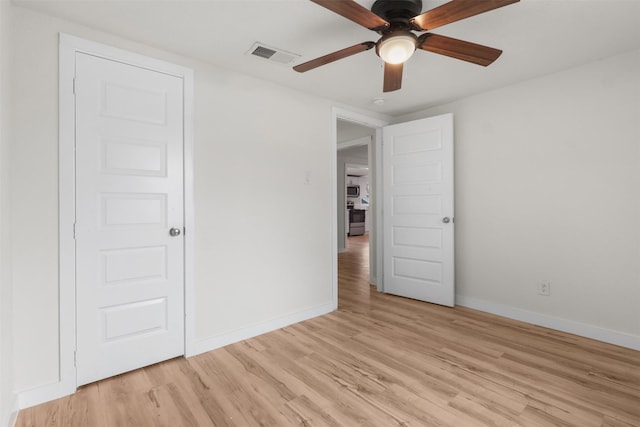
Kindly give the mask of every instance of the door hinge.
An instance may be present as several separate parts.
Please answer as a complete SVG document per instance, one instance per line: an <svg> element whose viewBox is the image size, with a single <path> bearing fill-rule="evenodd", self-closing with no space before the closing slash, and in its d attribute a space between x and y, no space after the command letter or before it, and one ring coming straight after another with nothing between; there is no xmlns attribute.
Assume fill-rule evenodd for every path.
<svg viewBox="0 0 640 427"><path fill-rule="evenodd" d="M73 88L73 93L75 96L76 92L76 77L74 77L73 79L72 90Z"/></svg>
<svg viewBox="0 0 640 427"><path fill-rule="evenodd" d="M77 352L78 351L74 350L74 367L77 367Z"/></svg>
<svg viewBox="0 0 640 427"><path fill-rule="evenodd" d="M75 240L77 236L76 233L76 223L74 223L73 226L73 237Z"/></svg>

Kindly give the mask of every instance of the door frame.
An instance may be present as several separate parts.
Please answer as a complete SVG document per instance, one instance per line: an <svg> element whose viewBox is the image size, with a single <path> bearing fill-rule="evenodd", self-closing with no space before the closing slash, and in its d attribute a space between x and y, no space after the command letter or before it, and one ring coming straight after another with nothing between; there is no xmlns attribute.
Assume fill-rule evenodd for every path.
<svg viewBox="0 0 640 427"><path fill-rule="evenodd" d="M337 145L337 123L338 119L351 122L360 125L376 129L375 137L371 140L375 153L375 164L371 165L375 168L375 198L376 202L375 215L375 229L370 223L370 232L374 229L374 242L376 249L376 285L379 292L384 292L384 286L382 272L382 251L383 247L382 222L382 204L378 202L382 200L382 165L381 161L382 149L382 127L389 125L392 121L378 118L365 114L338 107L332 107L332 149L333 153L331 206L332 210L332 264L333 290L332 294L335 307L338 308L338 270L337 261L338 257L337 238L338 229L337 222ZM369 150L370 157L373 150Z"/></svg>
<svg viewBox="0 0 640 427"><path fill-rule="evenodd" d="M193 103L194 96L193 85L193 73L191 69L66 34L60 32L59 39L59 332L59 394L73 394L77 388L75 359L76 341L76 316L75 241L74 237L75 207L75 107L74 85L76 53L83 53L183 78L184 174L183 178L184 194L184 314L185 320L184 343L184 357L195 353L195 324L194 239L195 233L194 208Z"/></svg>

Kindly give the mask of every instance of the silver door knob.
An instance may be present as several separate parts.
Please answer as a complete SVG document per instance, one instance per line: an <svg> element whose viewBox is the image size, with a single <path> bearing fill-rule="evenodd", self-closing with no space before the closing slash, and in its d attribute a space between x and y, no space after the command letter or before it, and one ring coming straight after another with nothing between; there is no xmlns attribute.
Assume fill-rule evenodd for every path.
<svg viewBox="0 0 640 427"><path fill-rule="evenodd" d="M169 232L170 236L174 236L172 237L179 236L181 234L181 230L179 228L173 227L175 228L171 228Z"/></svg>
<svg viewBox="0 0 640 427"><path fill-rule="evenodd" d="M443 224L444 222L445 224L450 222L450 218L448 217L444 217L442 220Z"/></svg>

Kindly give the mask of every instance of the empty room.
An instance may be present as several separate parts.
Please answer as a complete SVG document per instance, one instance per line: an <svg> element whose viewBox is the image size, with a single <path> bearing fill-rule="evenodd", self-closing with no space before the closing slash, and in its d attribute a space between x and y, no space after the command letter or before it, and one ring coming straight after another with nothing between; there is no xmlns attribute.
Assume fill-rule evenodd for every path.
<svg viewBox="0 0 640 427"><path fill-rule="evenodd" d="M0 426L640 426L640 0L0 0L0 271Z"/></svg>

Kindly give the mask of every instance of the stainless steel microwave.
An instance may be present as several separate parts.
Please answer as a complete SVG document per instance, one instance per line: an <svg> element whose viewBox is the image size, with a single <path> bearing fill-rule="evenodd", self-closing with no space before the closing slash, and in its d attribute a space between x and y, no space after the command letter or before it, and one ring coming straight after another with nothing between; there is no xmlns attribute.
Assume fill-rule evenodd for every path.
<svg viewBox="0 0 640 427"><path fill-rule="evenodd" d="M360 193L360 186L358 185L347 185L347 197L359 197Z"/></svg>

